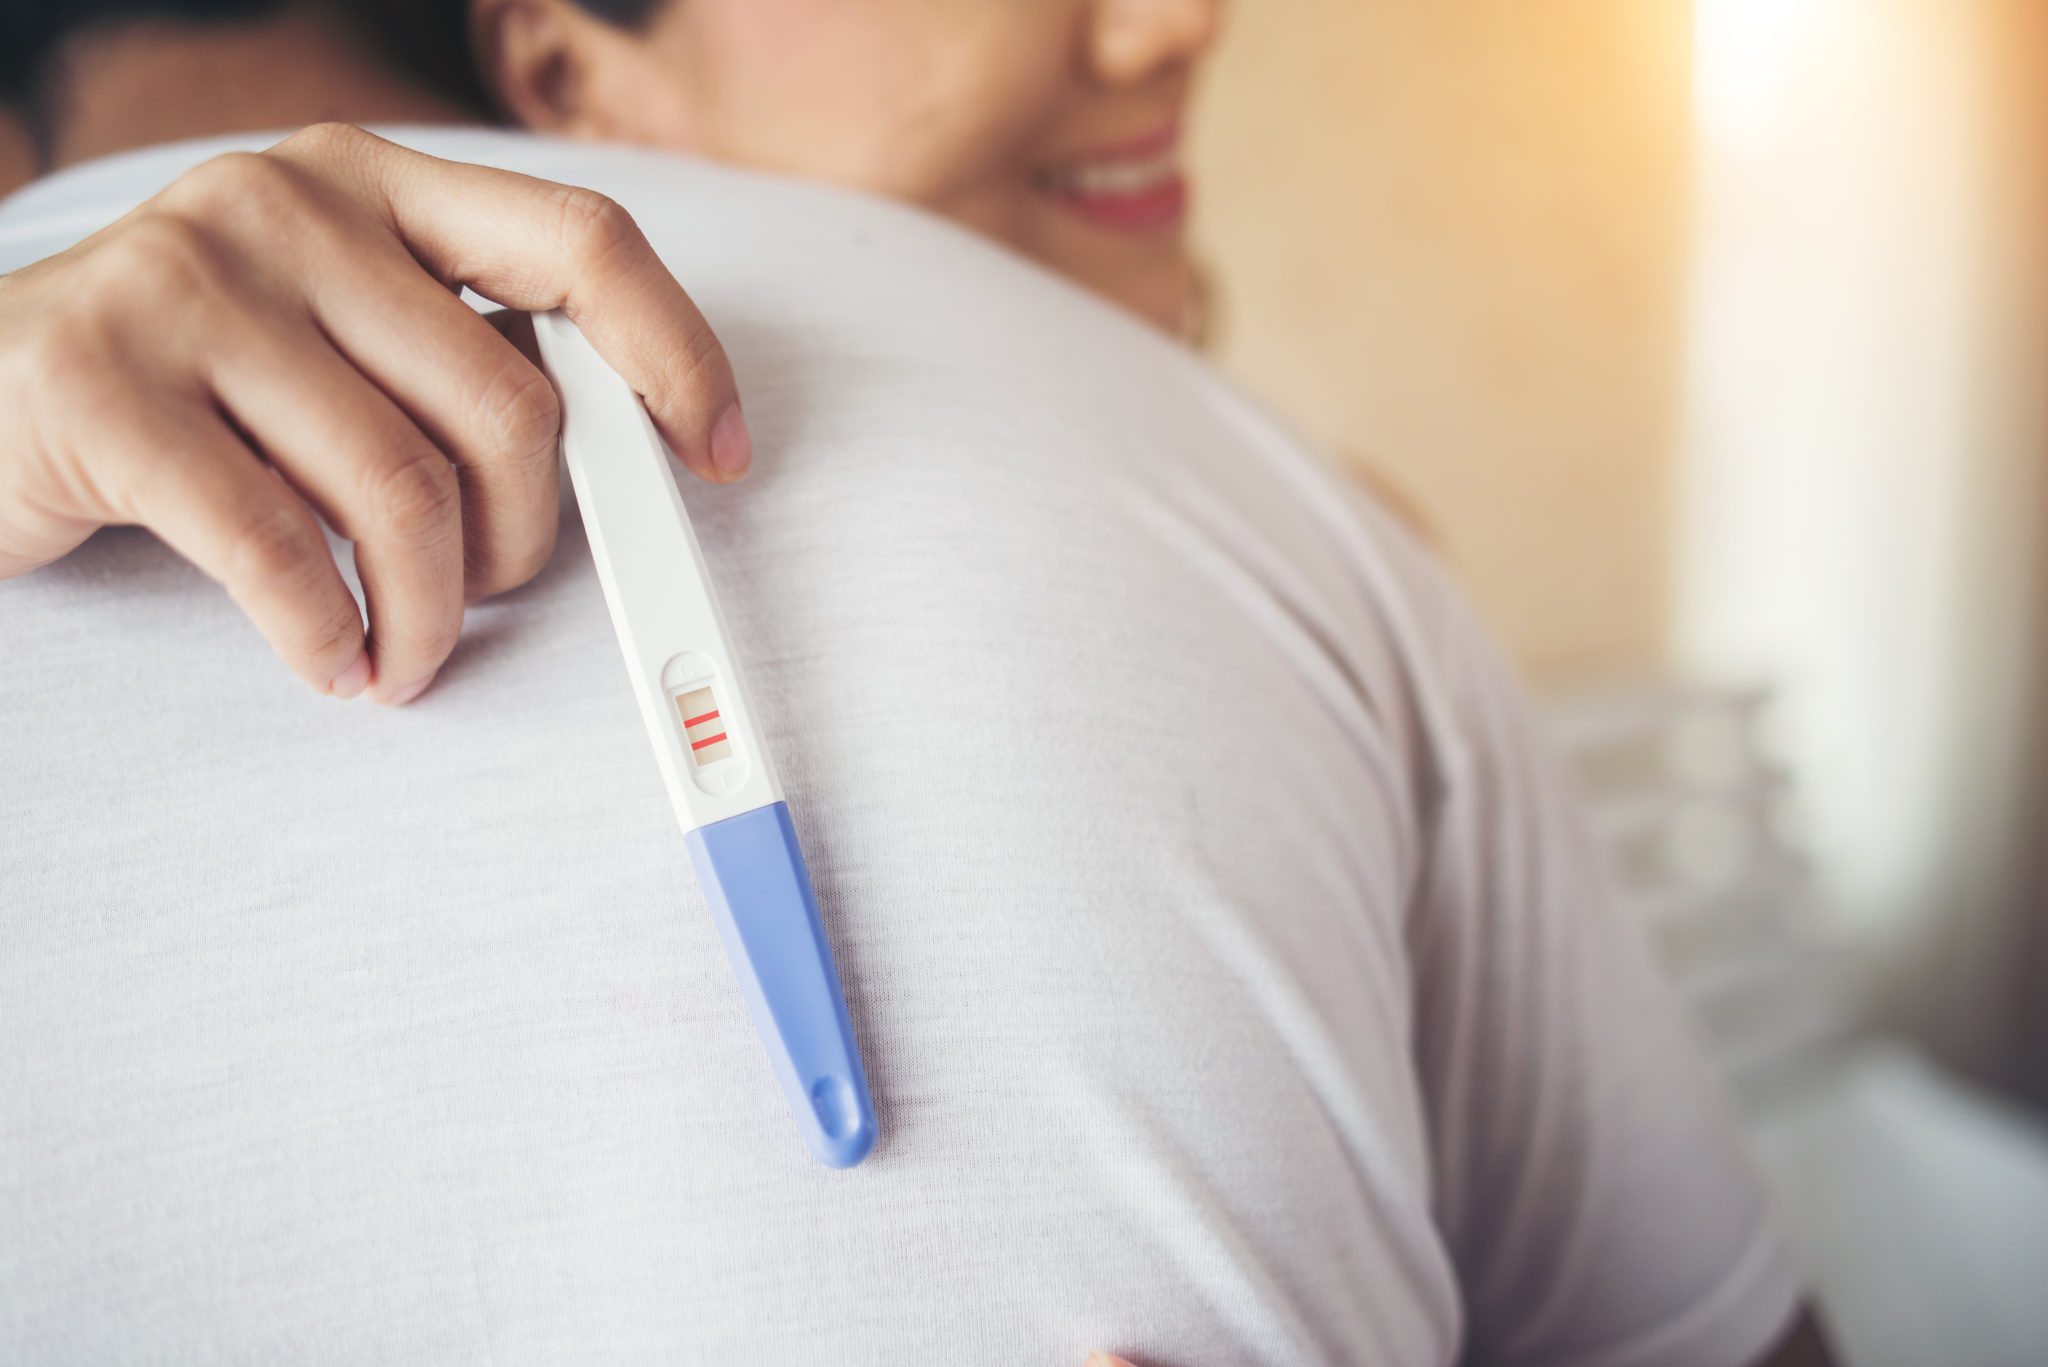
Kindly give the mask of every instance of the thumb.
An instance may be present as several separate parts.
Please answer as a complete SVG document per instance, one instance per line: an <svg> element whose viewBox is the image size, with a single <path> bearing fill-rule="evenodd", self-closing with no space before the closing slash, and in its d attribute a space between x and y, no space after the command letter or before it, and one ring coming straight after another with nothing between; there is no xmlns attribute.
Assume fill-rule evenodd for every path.
<svg viewBox="0 0 2048 1367"><path fill-rule="evenodd" d="M1098 1350L1091 1353L1083 1367L1133 1367L1133 1365L1121 1358Z"/></svg>

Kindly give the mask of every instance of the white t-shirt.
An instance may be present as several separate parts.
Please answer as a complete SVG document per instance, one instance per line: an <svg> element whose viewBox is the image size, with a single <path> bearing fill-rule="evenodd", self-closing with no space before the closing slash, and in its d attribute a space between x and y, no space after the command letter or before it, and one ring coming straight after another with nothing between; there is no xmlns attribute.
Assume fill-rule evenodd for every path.
<svg viewBox="0 0 2048 1367"><path fill-rule="evenodd" d="M433 691L402 711L321 699L290 677L218 588L139 530L112 530L0 593L0 1359L29 1362L643 1362L1069 1364L1101 1346L1151 1364L1740 1364L1786 1323L1797 1293L1754 1181L1635 930L1618 916L1512 684L1437 567L1386 515L1184 350L996 247L899 206L653 154L478 131L406 134L422 149L599 188L630 207L731 349L758 447L756 473L734 488L683 481L802 834L874 1090L884 1138L859 1169L823 1170L798 1141L687 863L574 517L535 583L477 609ZM39 184L0 207L0 268L44 255L142 199L219 143L126 155Z"/></svg>

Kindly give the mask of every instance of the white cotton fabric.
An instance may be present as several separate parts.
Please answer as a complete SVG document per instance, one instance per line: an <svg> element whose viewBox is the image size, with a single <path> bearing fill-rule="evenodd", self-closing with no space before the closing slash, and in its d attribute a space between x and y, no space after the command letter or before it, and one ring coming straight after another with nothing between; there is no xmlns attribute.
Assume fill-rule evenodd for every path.
<svg viewBox="0 0 2048 1367"><path fill-rule="evenodd" d="M1744 1364L1784 1326L1796 1293L1757 1188L1634 929L1619 918L1510 680L1439 570L1400 527L1181 348L995 247L905 208L659 155L482 132L410 132L422 149L596 187L628 205L728 343L758 446L755 474L729 489L684 482L813 870L884 1131L863 1167L834 1173L807 1158L755 1037L669 811L574 514L536 582L474 611L437 686L402 711L319 698L289 676L217 587L139 530L116 529L0 590L0 1359L24 1362L1078 1364L1097 1346L1149 1364ZM0 267L36 258L115 216L221 143L122 156L34 186L0 208Z"/></svg>

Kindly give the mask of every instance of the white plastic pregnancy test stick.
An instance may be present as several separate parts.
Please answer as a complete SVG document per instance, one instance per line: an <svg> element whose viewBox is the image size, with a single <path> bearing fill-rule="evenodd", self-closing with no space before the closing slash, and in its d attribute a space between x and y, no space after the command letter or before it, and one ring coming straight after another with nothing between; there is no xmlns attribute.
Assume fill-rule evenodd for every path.
<svg viewBox="0 0 2048 1367"><path fill-rule="evenodd" d="M601 358L566 316L557 311L533 317L541 355L562 403L562 447L610 612L660 769L700 881L759 1032L806 1144L818 1161L841 1169L858 1163L873 1148L877 1127L866 1079L803 857L664 444L638 396Z"/></svg>

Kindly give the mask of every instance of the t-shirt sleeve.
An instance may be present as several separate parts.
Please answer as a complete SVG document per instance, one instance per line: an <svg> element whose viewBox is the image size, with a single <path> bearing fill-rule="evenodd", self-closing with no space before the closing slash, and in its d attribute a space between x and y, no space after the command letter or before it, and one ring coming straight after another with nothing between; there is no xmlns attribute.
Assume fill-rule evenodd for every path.
<svg viewBox="0 0 2048 1367"><path fill-rule="evenodd" d="M1798 1285L1723 1102L1635 922L1615 904L1561 772L1543 747L1515 681L1448 591L1443 593L1432 707L1425 860L1406 926L1417 986L1415 1046L1430 1127L1434 1211L1465 1290L1468 1362L1588 1366L1733 1367L1759 1359L1796 1309Z"/></svg>

